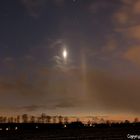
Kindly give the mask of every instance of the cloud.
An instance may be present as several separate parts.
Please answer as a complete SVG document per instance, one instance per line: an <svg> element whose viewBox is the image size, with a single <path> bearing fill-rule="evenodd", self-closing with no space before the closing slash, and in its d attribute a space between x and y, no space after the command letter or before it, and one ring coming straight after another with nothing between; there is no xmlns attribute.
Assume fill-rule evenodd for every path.
<svg viewBox="0 0 140 140"><path fill-rule="evenodd" d="M140 61L139 54L140 49L139 49L140 31L140 21L138 17L140 16L140 1L138 0L121 0L121 4L119 8L114 12L113 16L114 28L115 26L114 31L116 31L120 36L124 43L120 45L124 45L126 51L121 53L121 57L122 61L126 60L129 62L138 66Z"/></svg>
<svg viewBox="0 0 140 140"><path fill-rule="evenodd" d="M115 18L116 23L118 24L118 23L122 25L126 24L130 17L128 12L126 12L126 9L121 9L121 10L115 13L113 19L114 17L113 21Z"/></svg>
<svg viewBox="0 0 140 140"><path fill-rule="evenodd" d="M134 22L135 14L134 10L135 10L134 6L137 5L137 0L120 0L120 2L121 2L119 7L118 8L118 9L114 12L113 17L114 24L115 22L118 26L118 23L120 27L120 25L123 26L121 25L132 24L130 23Z"/></svg>
<svg viewBox="0 0 140 140"><path fill-rule="evenodd" d="M72 110L79 109L83 112L103 112L107 113L109 112L118 113L122 112L123 113L139 113L139 97L140 89L139 85L140 81L138 76L131 76L127 75L127 76L118 77L116 73L110 73L97 70L90 69L86 69L86 70L83 76L82 69L71 69L67 72L63 72L59 70L51 69L47 69L46 75L39 74L39 77L34 78L37 79L31 83L26 79L17 80L17 82L10 80L7 81L1 80L0 85L0 92L2 97L0 99L1 105L6 106L9 100L7 97L11 97L10 99L10 103L13 106L20 106L23 111L31 112L51 110L55 110L57 112L58 110L70 108L72 112ZM4 100L4 102L1 101Z"/></svg>
<svg viewBox="0 0 140 140"><path fill-rule="evenodd" d="M125 38L131 40L129 39L134 40L139 40L140 38L139 31L140 33L140 25L135 25L137 26L133 26L124 28L119 28L115 31L122 33L122 34Z"/></svg>
<svg viewBox="0 0 140 140"><path fill-rule="evenodd" d="M32 55L25 55L23 59L24 60L26 60L31 61L35 59Z"/></svg>
<svg viewBox="0 0 140 140"><path fill-rule="evenodd" d="M39 85L42 83L37 83L33 82L31 83L28 79L28 75L24 74L22 78L21 74L18 78L16 77L6 78L6 77L1 79L0 82L0 91L5 93L9 94L9 92L13 93L11 92L17 93L26 97L31 97L35 96L34 97L38 96L38 95L43 93L43 89L42 91L41 87L42 89L44 85ZM38 84L38 86L35 85Z"/></svg>
<svg viewBox="0 0 140 140"><path fill-rule="evenodd" d="M32 112L44 109L46 109L46 106L40 105L30 105L28 106L24 106L17 109L19 109L23 110L25 112Z"/></svg>
<svg viewBox="0 0 140 140"><path fill-rule="evenodd" d="M113 16L113 20L115 27L115 31L121 33L125 39L130 40L139 40L140 38L139 34L140 30L140 22L138 17L140 16L140 1L138 0L129 0L131 1L122 0L122 4L121 4L120 8L119 8L114 12Z"/></svg>
<svg viewBox="0 0 140 140"><path fill-rule="evenodd" d="M111 7L114 7L115 3L115 1L105 0L101 0L99 1L95 1L89 2L88 6L88 10L89 12L94 14L98 12L102 12L100 11L108 9Z"/></svg>
<svg viewBox="0 0 140 140"><path fill-rule="evenodd" d="M52 59L49 60L52 62L54 70L55 69L57 69L63 71L67 71L67 70L75 67L73 66L71 57L69 57L69 48L67 44L66 46L65 40L61 39L57 39L55 40L51 40L51 42L49 46L49 47L51 51L52 53L53 51L52 56L53 56ZM64 59L62 54L64 49L65 48L66 48L68 53L67 62L65 65Z"/></svg>
<svg viewBox="0 0 140 140"><path fill-rule="evenodd" d="M61 7L65 5L65 0L53 0L54 4L59 7Z"/></svg>
<svg viewBox="0 0 140 140"><path fill-rule="evenodd" d="M126 37L128 37L130 39L135 39L139 40L140 38L139 34L140 30L140 25L136 26L134 26L127 29L125 32Z"/></svg>
<svg viewBox="0 0 140 140"><path fill-rule="evenodd" d="M57 99L60 99L57 105L56 103L57 108L58 107L65 108L69 107L74 109L76 107L80 108L83 107L90 111L94 111L98 110L107 112L126 113L124 112L129 113L129 112L134 113L140 113L138 103L139 105L139 94L140 90L139 83L140 82L139 77L132 75L134 76L129 76L129 75L122 77L118 77L117 74L113 73L104 72L100 71L96 71L92 69L87 69L85 77L83 77L81 70L76 69L78 70L71 70L69 71L66 79L65 80L61 79L56 80L53 83L54 86L49 91L54 94L54 98L57 94ZM57 75L61 76L57 72L56 76ZM67 102L64 101L66 100Z"/></svg>
<svg viewBox="0 0 140 140"><path fill-rule="evenodd" d="M61 39L57 39L55 40L49 40L51 41L50 48L62 48L63 45L64 47L64 41Z"/></svg>
<svg viewBox="0 0 140 140"><path fill-rule="evenodd" d="M139 65L140 65L140 54L139 56L140 52L140 46L132 46L134 47L129 47L127 50L123 55L123 57L124 59L129 61L134 64Z"/></svg>
<svg viewBox="0 0 140 140"><path fill-rule="evenodd" d="M22 3L25 7L30 16L34 17L38 17L44 8L44 6L45 6L47 1L45 0L21 0Z"/></svg>
<svg viewBox="0 0 140 140"><path fill-rule="evenodd" d="M133 12L134 14L138 14L139 16L140 12L140 1L138 0L136 0L134 3L133 8Z"/></svg>
<svg viewBox="0 0 140 140"><path fill-rule="evenodd" d="M13 57L8 56L6 57L1 59L1 63L2 61L1 66L2 67L3 67L10 71L15 70L16 66L16 59Z"/></svg>
<svg viewBox="0 0 140 140"><path fill-rule="evenodd" d="M7 57L5 58L4 58L3 62L10 62L14 61L14 58L12 57Z"/></svg>
<svg viewBox="0 0 140 140"><path fill-rule="evenodd" d="M21 0L21 2L27 11L29 15L36 18L36 17L40 16L40 15L43 11L46 7L47 9L47 4L53 3L53 5L56 5L58 7L63 7L65 4L65 0Z"/></svg>
<svg viewBox="0 0 140 140"><path fill-rule="evenodd" d="M115 51L118 47L118 44L115 38L116 37L110 36L112 37L109 37L107 41L105 42L107 42L105 48L104 46L102 51L107 53L111 53Z"/></svg>
<svg viewBox="0 0 140 140"><path fill-rule="evenodd" d="M5 91L9 91L15 89L14 86L14 84L12 83L5 82L1 81L0 84L0 90L3 91L4 90Z"/></svg>
<svg viewBox="0 0 140 140"><path fill-rule="evenodd" d="M128 0L130 1L125 0L121 0L121 3L119 7L115 12L113 18L114 21L118 24L122 25L126 25L136 23L137 19L137 14L140 14L139 11L140 11L138 7L139 7L140 3L139 4L139 0Z"/></svg>
<svg viewBox="0 0 140 140"><path fill-rule="evenodd" d="M56 107L54 108L74 108L75 106L75 104L74 99L69 99L72 101L65 101L65 100L60 102L54 106Z"/></svg>
<svg viewBox="0 0 140 140"><path fill-rule="evenodd" d="M138 107L139 109L139 94L140 90L139 83L140 82L139 77L135 76L120 77L120 78L114 74L96 72L96 73L91 72L91 74L89 74L89 86L92 92L91 91L91 95L92 101L95 97L99 102L99 106L104 110L107 112L113 112L117 113L118 112L127 113L131 112L132 113L140 113ZM94 103L93 104L94 106Z"/></svg>

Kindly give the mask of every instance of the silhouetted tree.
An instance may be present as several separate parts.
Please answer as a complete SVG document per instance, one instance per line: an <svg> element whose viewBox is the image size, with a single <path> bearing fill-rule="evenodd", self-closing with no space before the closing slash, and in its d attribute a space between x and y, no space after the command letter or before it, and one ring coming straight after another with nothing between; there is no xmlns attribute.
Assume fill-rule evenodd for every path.
<svg viewBox="0 0 140 140"><path fill-rule="evenodd" d="M14 118L13 117L9 117L8 119L8 123L14 123Z"/></svg>
<svg viewBox="0 0 140 140"><path fill-rule="evenodd" d="M20 116L18 114L17 119L17 123L20 123Z"/></svg>
<svg viewBox="0 0 140 140"><path fill-rule="evenodd" d="M33 123L35 123L35 116L31 116L30 118L30 122Z"/></svg>
<svg viewBox="0 0 140 140"><path fill-rule="evenodd" d="M3 123L7 123L7 117L3 117Z"/></svg>
<svg viewBox="0 0 140 140"><path fill-rule="evenodd" d="M51 121L51 116L48 116L47 114L46 119L46 123L50 123Z"/></svg>
<svg viewBox="0 0 140 140"><path fill-rule="evenodd" d="M138 123L139 121L140 120L136 117L135 119L134 117L134 123Z"/></svg>
<svg viewBox="0 0 140 140"><path fill-rule="evenodd" d="M100 123L105 123L105 121L102 117L100 120Z"/></svg>
<svg viewBox="0 0 140 140"><path fill-rule="evenodd" d="M64 117L64 123L67 124L68 124L68 117Z"/></svg>
<svg viewBox="0 0 140 140"><path fill-rule="evenodd" d="M41 123L45 123L46 115L47 114L43 113L41 115Z"/></svg>
<svg viewBox="0 0 140 140"><path fill-rule="evenodd" d="M5 123L3 121L3 117L1 115L0 117L0 123Z"/></svg>
<svg viewBox="0 0 140 140"><path fill-rule="evenodd" d="M37 123L41 123L41 117L37 117Z"/></svg>
<svg viewBox="0 0 140 140"><path fill-rule="evenodd" d="M63 122L63 117L62 116L58 116L58 120L60 124L61 123Z"/></svg>
<svg viewBox="0 0 140 140"><path fill-rule="evenodd" d="M99 119L98 117L92 117L92 123L97 123Z"/></svg>
<svg viewBox="0 0 140 140"><path fill-rule="evenodd" d="M106 122L107 125L111 126L111 122L112 121L108 120Z"/></svg>
<svg viewBox="0 0 140 140"><path fill-rule="evenodd" d="M51 118L54 120L52 120L54 124L57 122L56 118L58 117L54 116Z"/></svg>
<svg viewBox="0 0 140 140"><path fill-rule="evenodd" d="M15 116L13 122L16 123L17 123L17 118Z"/></svg>
<svg viewBox="0 0 140 140"><path fill-rule="evenodd" d="M89 120L88 119L87 125L90 126L92 125L91 121Z"/></svg>
<svg viewBox="0 0 140 140"><path fill-rule="evenodd" d="M125 124L129 124L131 122L129 120L125 120L124 122Z"/></svg>
<svg viewBox="0 0 140 140"><path fill-rule="evenodd" d="M23 114L22 117L22 122L24 123L28 123L28 114Z"/></svg>

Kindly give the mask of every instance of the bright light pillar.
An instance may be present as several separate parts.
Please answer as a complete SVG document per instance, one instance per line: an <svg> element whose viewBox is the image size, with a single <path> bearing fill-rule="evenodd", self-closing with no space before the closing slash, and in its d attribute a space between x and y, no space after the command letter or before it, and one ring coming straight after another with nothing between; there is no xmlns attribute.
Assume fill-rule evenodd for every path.
<svg viewBox="0 0 140 140"><path fill-rule="evenodd" d="M65 61L67 58L67 54L68 56L67 51L65 48L63 51L63 57Z"/></svg>

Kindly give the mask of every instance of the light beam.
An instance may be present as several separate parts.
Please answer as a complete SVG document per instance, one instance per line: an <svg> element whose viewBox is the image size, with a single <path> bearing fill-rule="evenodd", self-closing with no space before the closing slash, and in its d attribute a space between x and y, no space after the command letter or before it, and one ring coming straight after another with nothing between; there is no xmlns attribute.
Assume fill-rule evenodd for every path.
<svg viewBox="0 0 140 140"><path fill-rule="evenodd" d="M66 49L64 49L63 52L63 57L65 61L67 58L67 56L68 54Z"/></svg>

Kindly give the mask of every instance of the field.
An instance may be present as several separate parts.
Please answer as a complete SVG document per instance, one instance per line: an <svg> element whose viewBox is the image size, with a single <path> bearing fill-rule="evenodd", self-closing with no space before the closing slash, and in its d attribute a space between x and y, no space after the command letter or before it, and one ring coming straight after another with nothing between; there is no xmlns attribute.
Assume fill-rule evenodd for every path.
<svg viewBox="0 0 140 140"><path fill-rule="evenodd" d="M0 131L0 140L128 140L128 137L127 139L128 134L135 135L136 135L140 134L140 129L135 127L136 128L131 127L117 128L113 127L109 127L107 128L59 128L40 130L18 130ZM137 139L136 137L135 139Z"/></svg>

